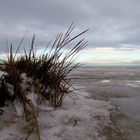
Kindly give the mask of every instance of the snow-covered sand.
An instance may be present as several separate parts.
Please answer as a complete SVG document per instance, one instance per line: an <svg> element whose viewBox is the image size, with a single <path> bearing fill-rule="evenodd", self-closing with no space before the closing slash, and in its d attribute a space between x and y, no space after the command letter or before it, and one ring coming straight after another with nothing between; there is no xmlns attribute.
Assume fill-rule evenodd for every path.
<svg viewBox="0 0 140 140"><path fill-rule="evenodd" d="M70 98L66 97L63 105L62 108L59 108L55 109L51 108L48 102L44 102L43 104L39 106L38 115L38 119L40 130L41 140L95 140L104 140L105 138L101 133L104 128L109 125L111 125L110 116L110 112L113 108L113 106L108 102L95 100L91 98L89 94L86 92L81 91L77 93L79 99L76 99L76 105ZM10 106L1 108L4 112L0 116L0 140L24 140L25 138L25 128L26 124L24 119L22 115L18 115L14 112L13 108L10 103L9 105ZM20 112L20 111L22 107L17 102L15 103L17 111ZM31 140L35 140L34 136L32 134L29 139ZM22 113L17 113L20 114Z"/></svg>
<svg viewBox="0 0 140 140"><path fill-rule="evenodd" d="M75 93L77 97L75 97L74 102L71 98L67 96L64 100L62 107L58 108L52 108L49 103L48 101L43 101L43 103L38 106L37 107L35 93L31 92L27 94L27 98L31 100L34 105L38 108L38 116L37 118L39 126L40 132L40 136L41 140L85 140L83 139L92 140L103 140L107 138L102 133L104 128L111 125L112 123L110 119L110 111L113 110L113 106L109 103L111 102L95 100L91 97L89 93L82 90L76 90ZM12 103L6 103L5 107L0 108L0 140L25 140L26 136L26 132L27 126L24 115L23 111L23 107L19 101L14 101L13 105ZM26 77L26 74L22 74L21 76L23 80L22 81L21 86L24 90L28 86L27 84L29 81L32 82L31 78ZM31 134L28 139L29 140L38 140L37 135L35 134ZM75 85L75 88L79 89L82 87L76 87Z"/></svg>

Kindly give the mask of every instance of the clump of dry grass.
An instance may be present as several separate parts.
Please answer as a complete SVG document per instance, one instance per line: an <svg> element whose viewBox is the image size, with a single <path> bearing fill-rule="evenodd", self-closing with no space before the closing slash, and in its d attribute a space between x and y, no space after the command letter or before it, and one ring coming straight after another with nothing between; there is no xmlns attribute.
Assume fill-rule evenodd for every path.
<svg viewBox="0 0 140 140"><path fill-rule="evenodd" d="M6 75L2 76L0 82L1 82L0 87L1 91L0 92L0 96L4 96L0 104L4 104L5 101L8 100L12 102L15 100L19 100L22 104L24 108L25 117L27 122L29 121L28 136L33 132L37 133L39 138L39 129L37 119L37 109L33 104L32 100L28 99L27 94L27 90L30 91L32 90L32 87L34 87L34 91L33 93L37 95L39 103L43 99L49 100L53 108L54 107L59 107L62 105L64 97L69 94L73 100L74 93L71 89L70 79L68 76L71 71L78 67L79 67L79 63L74 63L75 57L78 52L88 45L86 40L82 39L75 43L75 39L76 39L87 31L87 30L84 31L75 36L72 37L71 34L74 29L73 23L68 29L65 34L61 33L51 40L45 48L43 53L39 56L36 55L34 46L35 36L33 36L29 52L24 49L24 53L21 57L16 57L16 55L21 46L21 43L16 51L15 56L11 44L9 53L7 56L7 60L1 60L4 62ZM21 87L22 80L22 74L24 73L32 79L31 85L26 88ZM13 94L9 93L6 89L7 84L13 86ZM70 46L73 42L74 46Z"/></svg>

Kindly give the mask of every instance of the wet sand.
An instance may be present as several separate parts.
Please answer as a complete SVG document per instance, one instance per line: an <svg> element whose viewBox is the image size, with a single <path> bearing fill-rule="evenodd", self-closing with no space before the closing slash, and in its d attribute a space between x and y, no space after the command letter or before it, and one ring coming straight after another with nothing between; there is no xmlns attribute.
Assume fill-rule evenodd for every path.
<svg viewBox="0 0 140 140"><path fill-rule="evenodd" d="M112 121L113 126L112 126L105 128L103 133L107 136L108 140L139 140L140 138L140 67L120 67L116 66L118 67L86 67L80 68L73 73L72 75L74 79L72 81L74 85L82 87L82 90L89 92L92 98L99 100L103 100L110 101L115 107L115 109L111 112L111 116L110 117Z"/></svg>

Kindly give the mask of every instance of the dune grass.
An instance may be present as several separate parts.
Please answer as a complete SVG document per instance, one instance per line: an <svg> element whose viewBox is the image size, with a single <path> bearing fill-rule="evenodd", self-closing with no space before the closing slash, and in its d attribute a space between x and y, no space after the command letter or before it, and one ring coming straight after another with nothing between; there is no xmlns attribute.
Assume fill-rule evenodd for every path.
<svg viewBox="0 0 140 140"><path fill-rule="evenodd" d="M69 95L73 99L75 95L70 82L71 78L68 76L71 71L80 66L80 64L75 62L76 55L84 48L88 45L84 38L77 41L78 37L88 31L86 30L74 36L71 35L74 29L73 23L68 29L65 34L61 33L54 37L44 48L44 52L39 56L36 54L35 47L35 35L33 36L30 47L28 52L25 48L23 54L19 57L16 56L21 46L22 40L14 54L12 44L10 47L9 52L7 55L7 59L2 60L5 66L4 70L6 74L3 75L0 80L0 97L2 97L0 100L0 105L3 106L6 101L14 102L15 100L19 100L23 106L24 110L25 117L27 122L30 122L29 128L27 134L27 139L32 132L36 132L40 140L39 129L37 119L37 109L34 105L32 100L28 98L27 94L35 94L37 97L37 104L41 103L43 99L44 100L48 100L52 107L61 107L63 103L65 96ZM25 86L22 79L26 80L26 86ZM28 77L32 80L27 81ZM11 87L9 91L9 87Z"/></svg>

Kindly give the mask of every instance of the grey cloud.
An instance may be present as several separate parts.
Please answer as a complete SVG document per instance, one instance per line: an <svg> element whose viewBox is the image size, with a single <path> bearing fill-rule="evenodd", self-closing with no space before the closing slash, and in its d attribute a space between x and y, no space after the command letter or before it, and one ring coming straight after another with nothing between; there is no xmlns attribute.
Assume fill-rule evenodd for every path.
<svg viewBox="0 0 140 140"><path fill-rule="evenodd" d="M38 22L46 24L59 24L63 25L67 23L69 23L73 20L79 20L86 19L90 16L89 15L86 11L83 6L81 7L79 6L78 8L78 3L74 2L74 3L70 1L66 0L58 0L60 1L54 0L49 1L47 0L41 0L43 1L35 0L26 1L28 0L21 1L17 0L10 1L6 0L1 4L0 9L0 15L9 25L9 21L13 23L18 23L29 21Z"/></svg>
<svg viewBox="0 0 140 140"><path fill-rule="evenodd" d="M89 47L112 47L116 48L123 47L128 44L132 44L128 47L140 46L140 8L139 10L140 4L140 0L79 0L9 0L0 0L0 40L5 40L6 36L10 42L14 42L15 45L24 34L26 30L28 30L28 34L26 38L25 44L29 43L32 35L34 32L37 36L37 44L41 43L57 33L62 31L66 31L66 29L70 24L71 22L75 22L76 26L76 32L84 30L82 29L90 28L90 30L85 36L89 42ZM3 52L4 48L4 42L6 41L1 41L0 43L2 47L0 48Z"/></svg>

